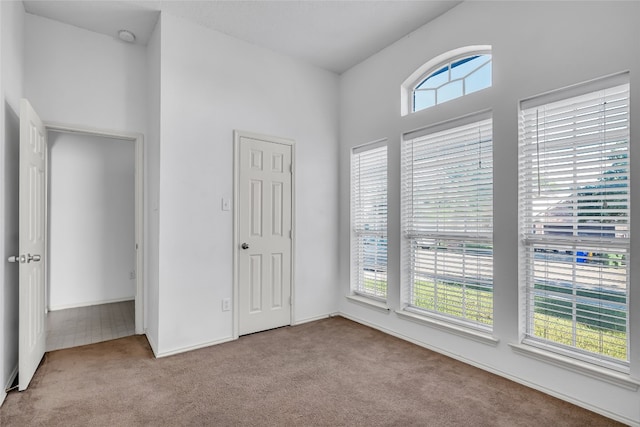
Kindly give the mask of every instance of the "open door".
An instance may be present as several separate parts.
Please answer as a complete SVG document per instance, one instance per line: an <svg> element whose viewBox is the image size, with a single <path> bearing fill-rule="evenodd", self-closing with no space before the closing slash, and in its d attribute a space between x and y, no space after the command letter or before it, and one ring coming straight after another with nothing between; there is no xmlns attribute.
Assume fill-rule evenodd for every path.
<svg viewBox="0 0 640 427"><path fill-rule="evenodd" d="M45 252L46 186L46 158L47 154L46 131L40 119L26 99L22 99L20 113L20 150L19 183L19 255L12 260L19 263L19 391L26 390L44 354L46 345L45 308L45 265L44 258Z"/></svg>

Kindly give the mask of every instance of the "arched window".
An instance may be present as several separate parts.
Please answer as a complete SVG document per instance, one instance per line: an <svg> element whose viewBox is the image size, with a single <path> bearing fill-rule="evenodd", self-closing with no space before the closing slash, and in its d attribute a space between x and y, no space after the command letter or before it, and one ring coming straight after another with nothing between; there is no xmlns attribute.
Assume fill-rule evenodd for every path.
<svg viewBox="0 0 640 427"><path fill-rule="evenodd" d="M470 46L448 52L435 58L424 65L410 76L403 85L403 115L411 112L415 112L492 86L492 63L491 46Z"/></svg>

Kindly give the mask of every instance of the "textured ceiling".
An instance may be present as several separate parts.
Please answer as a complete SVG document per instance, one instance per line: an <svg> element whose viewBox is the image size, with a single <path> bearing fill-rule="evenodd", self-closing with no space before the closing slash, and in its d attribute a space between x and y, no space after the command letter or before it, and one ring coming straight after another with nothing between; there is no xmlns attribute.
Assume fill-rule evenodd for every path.
<svg viewBox="0 0 640 427"><path fill-rule="evenodd" d="M146 44L156 22L158 11L171 14L246 41L299 59L328 70L341 73L457 5L459 1L246 1L61 1L49 0L45 1L24 1L26 11L93 31L113 36L121 29L128 29L134 32L139 43Z"/></svg>

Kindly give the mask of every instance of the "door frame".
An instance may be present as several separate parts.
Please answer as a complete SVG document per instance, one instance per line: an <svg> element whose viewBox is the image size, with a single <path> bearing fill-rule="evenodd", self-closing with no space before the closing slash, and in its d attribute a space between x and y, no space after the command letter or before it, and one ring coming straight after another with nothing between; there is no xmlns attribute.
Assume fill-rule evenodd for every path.
<svg viewBox="0 0 640 427"><path fill-rule="evenodd" d="M135 323L135 334L144 334L146 329L144 313L145 308L144 299L144 239L145 235L144 230L145 226L144 215L144 138L142 134L98 129L81 126L63 124L52 122L43 122L47 132L52 131L62 133L69 133L130 141L134 142L135 160L134 166L135 170L135 220L136 268ZM48 171L50 158L47 158L46 166L47 170L46 187L48 189ZM48 226L49 220L47 211L46 228L48 234ZM48 290L48 282L46 285Z"/></svg>
<svg viewBox="0 0 640 427"><path fill-rule="evenodd" d="M295 246L296 229L295 210L295 173L296 169L295 146L295 140L284 138L237 130L233 130L234 150L233 173L233 237L232 241L233 267L233 339L239 339L239 250L240 246L239 231L239 203L240 181L240 144L241 138L251 138L269 143L287 145L291 147L291 261L290 265L291 283L290 296L291 300L290 309L290 313L291 325L295 324Z"/></svg>

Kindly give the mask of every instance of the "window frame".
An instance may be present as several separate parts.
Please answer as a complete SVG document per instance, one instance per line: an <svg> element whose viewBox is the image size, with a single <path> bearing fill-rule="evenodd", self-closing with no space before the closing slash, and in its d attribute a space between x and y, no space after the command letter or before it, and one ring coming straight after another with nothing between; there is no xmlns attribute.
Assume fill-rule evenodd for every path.
<svg viewBox="0 0 640 427"><path fill-rule="evenodd" d="M475 55L490 55L492 66L493 64L492 45L472 45L451 50L433 58L418 68L405 80L401 86L401 115L403 116L420 112L442 104L438 102L432 106L421 109L416 111L414 103L414 93L417 87L423 83L431 74L448 65L453 62ZM487 87L471 93L479 92L493 87L493 77L492 84ZM463 93L462 95L451 100L463 97L468 93Z"/></svg>
<svg viewBox="0 0 640 427"><path fill-rule="evenodd" d="M402 262L402 281L403 295L401 303L403 311L447 324L460 326L483 333L491 333L493 329L493 249L491 251L491 265L490 269L491 289L491 321L487 323L472 320L467 317L457 316L430 309L419 307L414 304L414 257L414 239L432 239L446 241L458 240L462 245L473 244L488 243L493 247L493 226L489 232L480 233L483 235L466 238L459 233L426 233L414 236L409 230L409 203L412 207L415 202L413 195L413 182L409 183L408 175L413 173L412 167L408 163L407 146L417 140L426 136L438 134L442 132L459 130L474 125L479 125L488 121L491 135L490 140L491 145L489 153L485 152L492 160L493 156L493 119L491 110L487 110L461 117L404 134L402 140L402 167L403 171L401 183ZM491 159L491 169L489 173L491 180L490 202L491 208L491 225L493 221L493 165ZM465 282L465 296L467 283ZM476 278L481 281L485 279Z"/></svg>
<svg viewBox="0 0 640 427"><path fill-rule="evenodd" d="M631 146L630 131L631 127L630 122L631 117L628 94L626 112L626 181L624 199L627 206L626 225L626 237L615 237L611 237L604 233L592 237L588 236L589 230L580 231L579 211L571 222L579 225L572 228L574 235L554 236L550 231L545 238L545 232L535 234L528 225L536 223L534 208L529 208L531 197L527 191L526 179L532 179L527 173L534 173L533 166L525 167L525 129L524 116L527 111L561 102L567 104L579 96L588 96L621 86L626 85L629 94L629 73L621 73L521 100L519 105L518 166L519 183L518 198L519 245L520 257L519 267L521 326L521 343L613 370L628 373L631 359L630 284L630 263L631 241L630 227L631 181L628 177L631 169L630 150ZM584 317L585 304L579 301L579 294L586 292L575 278L572 282L573 297L569 299L573 312L577 312L572 319L572 346L537 336L535 330L536 303L532 301L536 294L536 262L528 258L535 257L536 245L552 246L571 251L572 256L571 267L575 271L581 261L578 249L595 245L603 249L626 254L624 273L626 280L625 296L626 314L626 360L599 353L582 348L577 345L579 320ZM575 198L576 208L594 196L583 194L583 199L576 193ZM575 193L585 185L578 186L574 181ZM601 285L596 288L599 294L605 292ZM599 267L601 275L605 264ZM606 109L602 116L606 121ZM544 260L543 264L547 265L550 261ZM589 159L595 159L595 153ZM603 122L605 127L610 122ZM607 172L601 172L602 177ZM574 140L580 136L573 136ZM581 318L580 309L583 313Z"/></svg>
<svg viewBox="0 0 640 427"><path fill-rule="evenodd" d="M384 139L353 147L351 151L350 178L351 178L350 197L351 259L351 294L381 303L386 303L388 296L388 243L381 252L379 242L383 240L388 242L388 169L389 151L387 139ZM377 151L384 149L383 159L384 165L384 183L380 185L384 186L384 218L383 223L378 223L377 228L383 227L383 229L368 231L360 228L359 220L366 217L367 213L360 211L361 195L362 190L361 186L356 184L356 176L361 176L355 169L355 165L359 162L362 156L369 153L375 156ZM373 289L369 291L365 290L364 279L366 273L375 283L384 279L384 293L380 286L374 285ZM360 243L360 238L371 239L376 242L374 252L368 251ZM367 256L373 258L372 269L366 270L363 258ZM376 211L372 213L379 216L383 211ZM384 266L380 262L379 257L384 257Z"/></svg>

